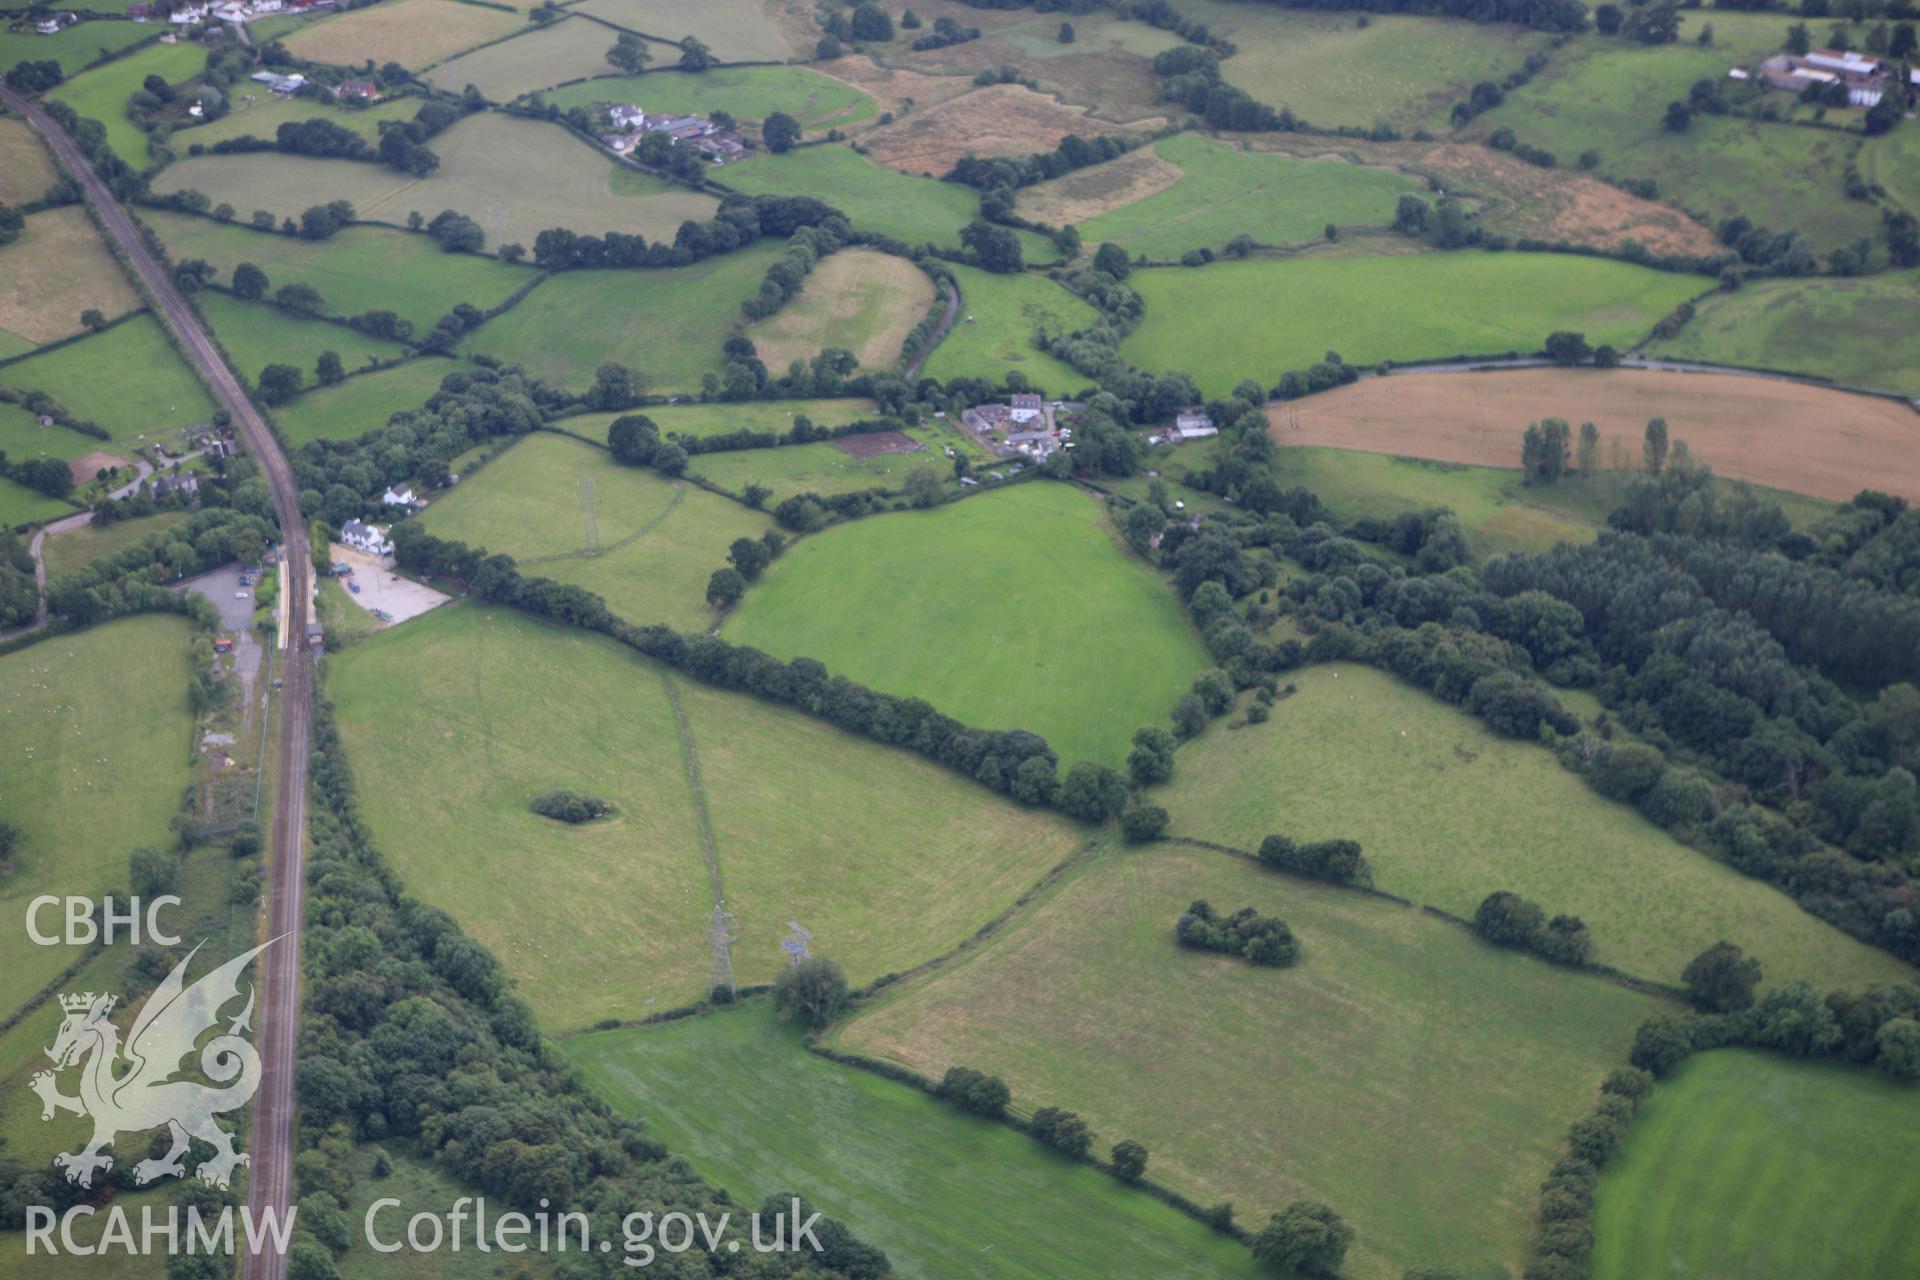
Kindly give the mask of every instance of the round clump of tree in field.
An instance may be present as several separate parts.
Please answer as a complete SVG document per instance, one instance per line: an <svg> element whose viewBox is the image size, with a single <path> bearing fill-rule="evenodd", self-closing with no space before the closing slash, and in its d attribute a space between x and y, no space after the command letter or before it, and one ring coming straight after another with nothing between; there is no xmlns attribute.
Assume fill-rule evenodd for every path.
<svg viewBox="0 0 1920 1280"><path fill-rule="evenodd" d="M557 789L535 796L531 803L532 811L549 818L571 824L581 824L609 816L614 811L609 803L598 797L569 789Z"/></svg>

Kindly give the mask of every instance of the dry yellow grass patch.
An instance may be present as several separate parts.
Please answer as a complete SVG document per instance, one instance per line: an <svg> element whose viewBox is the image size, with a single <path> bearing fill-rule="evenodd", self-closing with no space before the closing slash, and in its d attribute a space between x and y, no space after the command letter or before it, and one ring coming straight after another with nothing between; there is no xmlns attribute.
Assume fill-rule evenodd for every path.
<svg viewBox="0 0 1920 1280"><path fill-rule="evenodd" d="M1521 434L1529 423L1548 417L1597 423L1606 457L1617 440L1623 459L1637 460L1645 423L1652 417L1666 418L1673 438L1686 440L1694 456L1721 475L1843 502L1865 487L1920 498L1920 415L1899 402L1773 379L1730 375L1636 370L1525 369L1476 373L1414 373L1367 380L1269 411L1277 444L1327 446L1480 465L1518 467Z"/></svg>
<svg viewBox="0 0 1920 1280"><path fill-rule="evenodd" d="M876 100L882 112L903 113L911 107L926 108L960 95L969 89L970 81L962 77L929 75L910 70L880 66L867 56L855 54L830 61L811 64L809 69L857 88Z"/></svg>
<svg viewBox="0 0 1920 1280"><path fill-rule="evenodd" d="M1183 170L1159 156L1152 146L1144 146L1111 161L1081 169L1022 193L1019 201L1022 216L1060 226L1086 221L1164 190L1180 180Z"/></svg>
<svg viewBox="0 0 1920 1280"><path fill-rule="evenodd" d="M521 15L450 0L390 0L374 7L356 10L306 26L286 40L287 49L298 58L337 65L358 65L370 58L379 63L393 61L418 71L474 46L505 35L527 24Z"/></svg>
<svg viewBox="0 0 1920 1280"><path fill-rule="evenodd" d="M19 239L0 252L0 329L37 345L79 332L81 312L92 307L112 319L141 305L138 295L100 239L86 213L79 206L66 206L31 215Z"/></svg>
<svg viewBox="0 0 1920 1280"><path fill-rule="evenodd" d="M854 352L864 369L888 368L899 356L905 336L925 317L935 295L931 280L908 260L871 250L846 249L826 259L808 276L802 291L779 312L749 327L763 363L776 372L784 369L792 359L809 359L827 347L844 347Z"/></svg>
<svg viewBox="0 0 1920 1280"><path fill-rule="evenodd" d="M905 173L943 175L963 156L1018 156L1051 150L1068 134L1090 137L1127 132L1123 127L1088 117L1084 109L1062 105L1021 85L994 85L975 90L872 131L861 140L872 159Z"/></svg>
<svg viewBox="0 0 1920 1280"><path fill-rule="evenodd" d="M0 203L21 204L40 198L55 180L57 175L42 145L24 123L10 118L0 119Z"/></svg>

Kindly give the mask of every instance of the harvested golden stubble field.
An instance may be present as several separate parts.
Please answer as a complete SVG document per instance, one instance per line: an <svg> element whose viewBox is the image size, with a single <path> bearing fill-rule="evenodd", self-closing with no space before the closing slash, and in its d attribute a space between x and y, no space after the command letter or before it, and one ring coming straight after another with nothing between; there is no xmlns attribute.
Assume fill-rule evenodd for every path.
<svg viewBox="0 0 1920 1280"><path fill-rule="evenodd" d="M1268 411L1274 438L1279 445L1317 445L1496 467L1519 467L1521 434L1528 424L1550 417L1598 425L1604 465L1636 464L1646 421L1657 416L1667 420L1672 438L1686 441L1694 456L1720 475L1842 502L1866 487L1920 498L1920 414L1897 401L1764 377L1643 370L1541 369L1460 373L1410 373L1374 378Z"/></svg>

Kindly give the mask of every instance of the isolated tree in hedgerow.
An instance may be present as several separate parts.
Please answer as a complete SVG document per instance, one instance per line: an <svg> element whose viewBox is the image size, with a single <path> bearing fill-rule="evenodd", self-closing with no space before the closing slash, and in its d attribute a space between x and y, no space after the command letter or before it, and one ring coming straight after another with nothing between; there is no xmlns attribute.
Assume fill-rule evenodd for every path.
<svg viewBox="0 0 1920 1280"><path fill-rule="evenodd" d="M177 885L181 866L179 857L170 852L164 852L149 846L140 846L133 851L129 860L129 885L135 895L144 898L151 898L172 892Z"/></svg>
<svg viewBox="0 0 1920 1280"><path fill-rule="evenodd" d="M1165 833L1171 817L1165 808L1145 801L1135 801L1127 806L1121 813L1121 826L1124 837L1130 843L1144 843L1158 839Z"/></svg>
<svg viewBox="0 0 1920 1280"><path fill-rule="evenodd" d="M1335 1277L1354 1236L1354 1232L1331 1207L1312 1201L1295 1201L1273 1216L1267 1226L1254 1237L1253 1250L1256 1258L1266 1265L1313 1276Z"/></svg>
<svg viewBox="0 0 1920 1280"><path fill-rule="evenodd" d="M647 465L651 463L655 451L660 443L657 425L647 416L640 414L628 414L615 419L608 429L608 446L616 460L627 465Z"/></svg>
<svg viewBox="0 0 1920 1280"><path fill-rule="evenodd" d="M1086 1155L1091 1146L1092 1134L1088 1124L1075 1113L1058 1107L1049 1106L1037 1109L1028 1125L1033 1136L1042 1142L1068 1155L1078 1158Z"/></svg>
<svg viewBox="0 0 1920 1280"><path fill-rule="evenodd" d="M258 383L258 393L269 405L278 405L292 399L301 389L303 377L301 370L294 366L282 363L270 363L261 372Z"/></svg>
<svg viewBox="0 0 1920 1280"><path fill-rule="evenodd" d="M849 1000L849 989L844 973L834 961L823 956L810 956L782 971L775 980L773 996L776 1012L783 1018L800 1017L817 1027L826 1025L843 1010Z"/></svg>
<svg viewBox="0 0 1920 1280"><path fill-rule="evenodd" d="M967 1111L990 1118L999 1118L1010 1101L1010 1091L1003 1080L968 1067L956 1066L948 1069L936 1089L936 1093Z"/></svg>
<svg viewBox="0 0 1920 1280"><path fill-rule="evenodd" d="M333 385L343 380L346 375L341 357L336 352L329 350L321 353L317 360L315 372L317 381L322 385Z"/></svg>
<svg viewBox="0 0 1920 1280"><path fill-rule="evenodd" d="M1693 1052L1692 1035L1686 1023L1679 1018L1668 1014L1657 1014L1643 1022L1637 1030L1634 1043L1629 1053L1630 1064L1658 1078L1666 1076Z"/></svg>
<svg viewBox="0 0 1920 1280"><path fill-rule="evenodd" d="M270 286L268 275L258 266L250 262L240 262L234 269L231 281L232 292L243 299L257 301L265 296Z"/></svg>
<svg viewBox="0 0 1920 1280"><path fill-rule="evenodd" d="M1702 1010L1714 1013L1732 1012L1752 1006L1756 988L1763 974L1759 960L1744 956L1741 948L1723 939L1702 952L1687 965L1681 976L1690 1000Z"/></svg>
<svg viewBox="0 0 1920 1280"><path fill-rule="evenodd" d="M80 318L81 325L91 331L98 332L107 327L107 319L103 312L95 308L87 308L82 311Z"/></svg>
<svg viewBox="0 0 1920 1280"><path fill-rule="evenodd" d="M932 506L940 500L942 493L942 483L938 473L930 468L922 467L909 472L902 484L902 492L912 506L916 508L924 508Z"/></svg>
<svg viewBox="0 0 1920 1280"><path fill-rule="evenodd" d="M1125 780L1114 770L1102 765L1082 761L1070 768L1062 785L1058 803L1065 812L1089 822L1100 823L1119 814L1126 803L1127 793Z"/></svg>
<svg viewBox="0 0 1920 1280"><path fill-rule="evenodd" d="M1131 272L1131 262L1125 250L1115 243L1104 243L1099 246L1094 255L1093 262L1095 269L1118 279L1125 280Z"/></svg>
<svg viewBox="0 0 1920 1280"><path fill-rule="evenodd" d="M1134 783L1143 786L1165 782L1172 777L1174 769L1174 752L1179 742L1171 732L1158 726L1146 726L1137 731L1132 740L1133 746L1127 758L1128 771Z"/></svg>
<svg viewBox="0 0 1920 1280"><path fill-rule="evenodd" d="M1057 34L1057 42L1063 44L1071 44L1076 42L1077 36L1071 22L1062 22Z"/></svg>
<svg viewBox="0 0 1920 1280"><path fill-rule="evenodd" d="M1116 1143L1112 1149L1110 1162L1114 1176L1127 1183L1137 1183L1144 1175L1149 1157L1148 1149L1138 1142L1128 1139Z"/></svg>
<svg viewBox="0 0 1920 1280"><path fill-rule="evenodd" d="M1647 472L1656 475L1660 474L1666 463L1670 448L1668 425L1664 418L1653 418L1648 421L1644 432L1642 453Z"/></svg>
<svg viewBox="0 0 1920 1280"><path fill-rule="evenodd" d="M1018 237L1009 229L996 226L983 220L975 220L964 227L960 234L961 243L974 257L976 265L990 272L1005 274L1020 272L1024 267L1023 251Z"/></svg>
<svg viewBox="0 0 1920 1280"><path fill-rule="evenodd" d="M709 47L694 37L688 36L680 42L681 54L678 65L683 70L694 72L703 72L714 66L715 60Z"/></svg>
<svg viewBox="0 0 1920 1280"><path fill-rule="evenodd" d="M1545 915L1539 906L1507 891L1496 891L1486 897L1477 909L1474 918L1474 927L1487 940L1498 945L1514 947L1530 947L1546 927Z"/></svg>
<svg viewBox="0 0 1920 1280"><path fill-rule="evenodd" d="M1182 739L1194 737L1204 730L1210 718L1201 699L1191 693L1182 696L1177 700L1171 714L1171 720L1174 732Z"/></svg>
<svg viewBox="0 0 1920 1280"><path fill-rule="evenodd" d="M767 116L763 124L763 139L769 151L777 154L789 151L800 142L802 134L801 127L795 118L785 112L775 111Z"/></svg>
<svg viewBox="0 0 1920 1280"><path fill-rule="evenodd" d="M651 58L651 53L639 36L623 32L619 36L615 44L606 51L606 60L617 68L629 74L637 74Z"/></svg>
<svg viewBox="0 0 1920 1280"><path fill-rule="evenodd" d="M714 608L723 610L731 607L743 597L747 584L745 577L737 570L731 567L724 567L715 571L710 577L706 592L706 599Z"/></svg>
<svg viewBox="0 0 1920 1280"><path fill-rule="evenodd" d="M1558 331L1547 336L1544 346L1546 354L1557 363L1568 366L1582 364L1591 357L1591 350L1584 333L1573 331Z"/></svg>
<svg viewBox="0 0 1920 1280"><path fill-rule="evenodd" d="M772 553L760 539L743 537L735 540L730 544L728 558L734 568L750 582L756 579L772 559Z"/></svg>
<svg viewBox="0 0 1920 1280"><path fill-rule="evenodd" d="M660 474L668 476L678 476L684 472L689 460L687 452L677 444L666 443L659 446L653 453L652 465Z"/></svg>
<svg viewBox="0 0 1920 1280"><path fill-rule="evenodd" d="M1875 1042L1877 1051L1874 1062L1879 1069L1895 1079L1909 1081L1920 1080L1920 1021L1910 1017L1897 1017L1887 1021L1876 1031Z"/></svg>

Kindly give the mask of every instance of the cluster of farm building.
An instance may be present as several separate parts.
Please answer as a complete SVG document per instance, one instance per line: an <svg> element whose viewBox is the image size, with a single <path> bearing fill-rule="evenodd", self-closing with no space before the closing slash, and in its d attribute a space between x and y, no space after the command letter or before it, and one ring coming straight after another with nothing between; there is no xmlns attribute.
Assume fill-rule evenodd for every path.
<svg viewBox="0 0 1920 1280"><path fill-rule="evenodd" d="M673 145L689 144L717 164L744 157L749 147L737 129L721 125L705 116L697 114L648 114L635 104L616 104L607 109L608 130L600 135L601 142L618 155L630 155L649 134L665 135Z"/></svg>

